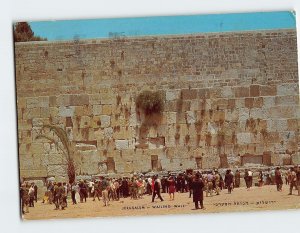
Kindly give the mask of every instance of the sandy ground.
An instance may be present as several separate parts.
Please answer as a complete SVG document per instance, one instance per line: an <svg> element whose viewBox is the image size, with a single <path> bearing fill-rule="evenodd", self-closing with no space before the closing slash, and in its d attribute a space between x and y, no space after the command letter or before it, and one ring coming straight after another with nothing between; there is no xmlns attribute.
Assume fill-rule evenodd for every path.
<svg viewBox="0 0 300 233"><path fill-rule="evenodd" d="M151 204L151 196L145 195L143 199L133 200L129 198L121 198L120 201L111 201L107 207L103 207L103 202L98 200L94 201L89 197L86 203L79 203L73 206L69 197L68 200L68 207L64 210L54 210L54 205L44 204L38 201L34 207L29 208L30 213L24 215L23 219L27 220L40 219L82 218L85 217L100 217L123 216L159 215L174 214L196 214L224 212L249 211L274 210L293 209L300 208L300 196L297 196L297 191L293 190L293 195L287 195L289 191L289 186L284 186L282 192L278 192L275 186L266 186L262 187L253 187L248 191L244 188L234 189L231 194L227 194L227 190L223 190L219 196L215 195L207 197L204 194L204 202L205 210L195 210L193 202L188 193L176 193L174 201L169 200L169 195L162 192L163 202L157 199Z"/></svg>

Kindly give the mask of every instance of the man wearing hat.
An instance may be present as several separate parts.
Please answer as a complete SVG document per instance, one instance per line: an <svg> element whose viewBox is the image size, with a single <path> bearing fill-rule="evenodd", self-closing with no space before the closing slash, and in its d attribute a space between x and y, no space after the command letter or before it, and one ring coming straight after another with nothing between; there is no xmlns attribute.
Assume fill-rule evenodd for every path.
<svg viewBox="0 0 300 233"><path fill-rule="evenodd" d="M203 200L203 190L204 184L201 178L199 173L196 173L195 177L192 184L193 194L193 201L195 204L195 209L199 209L199 203L200 201L200 205L201 209L204 209Z"/></svg>
<svg viewBox="0 0 300 233"><path fill-rule="evenodd" d="M161 201L164 201L162 197L161 198L160 190L161 186L160 188L160 183L157 176L155 176L154 179L155 179L154 184L152 199L152 201L153 203L156 196L157 194L158 198L160 198Z"/></svg>
<svg viewBox="0 0 300 233"><path fill-rule="evenodd" d="M21 191L20 189L21 194L22 204L22 214L27 213L29 213L29 202L30 198L28 192L29 194L29 186L25 183L24 182L21 186ZM24 208L25 206L25 210L24 212Z"/></svg>

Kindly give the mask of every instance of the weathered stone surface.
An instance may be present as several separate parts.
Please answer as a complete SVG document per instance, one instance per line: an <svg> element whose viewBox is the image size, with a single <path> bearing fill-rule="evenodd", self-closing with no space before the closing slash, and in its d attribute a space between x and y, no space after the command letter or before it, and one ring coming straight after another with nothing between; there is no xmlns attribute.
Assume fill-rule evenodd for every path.
<svg viewBox="0 0 300 233"><path fill-rule="evenodd" d="M286 131L288 127L287 120L283 119L285 120L281 120L277 119L275 120L271 119L268 119L267 122L267 130L271 132L274 131L276 132L277 131L281 132Z"/></svg>
<svg viewBox="0 0 300 233"><path fill-rule="evenodd" d="M71 106L67 107L61 106L59 108L59 116L64 117L72 117L74 116L74 112L75 108Z"/></svg>
<svg viewBox="0 0 300 233"><path fill-rule="evenodd" d="M277 92L277 88L276 86L272 86L268 85L270 86L260 86L260 95L263 96L276 96Z"/></svg>
<svg viewBox="0 0 300 233"><path fill-rule="evenodd" d="M292 155L292 160L293 164L298 164L299 166L300 162L300 154L298 151L296 154Z"/></svg>
<svg viewBox="0 0 300 233"><path fill-rule="evenodd" d="M215 155L210 156L206 156L206 155L202 157L202 168L205 169L210 169L215 167L215 168L219 167L220 161L220 160L219 156L213 156Z"/></svg>
<svg viewBox="0 0 300 233"><path fill-rule="evenodd" d="M238 87L236 88L235 89L235 96L236 98L245 97L249 97L250 93L249 88L247 87Z"/></svg>
<svg viewBox="0 0 300 233"><path fill-rule="evenodd" d="M234 98L234 93L232 88L228 86L226 86L221 89L221 93L220 93L222 98Z"/></svg>
<svg viewBox="0 0 300 233"><path fill-rule="evenodd" d="M237 140L238 144L247 144L251 143L251 133L237 133Z"/></svg>
<svg viewBox="0 0 300 233"><path fill-rule="evenodd" d="M102 128L106 128L110 126L111 122L110 123L111 117L107 115L101 115L100 118L101 122L101 126Z"/></svg>
<svg viewBox="0 0 300 233"><path fill-rule="evenodd" d="M203 156L201 167L206 168L219 167L221 162L218 148L220 132L225 132L223 148L230 166L239 165L241 155L248 153L260 155L267 151L271 153L274 164L285 164L288 160L286 154L282 157L275 155L287 151L296 152L298 148L298 136L300 111L299 103L296 35L294 30L276 30L271 32L250 32L174 36L166 37L125 38L124 43L114 43L113 51L109 45L112 39L89 41L83 40L76 48L73 43L43 43L42 47L30 42L16 44L16 74L18 113L18 131L21 174L30 177L46 177L50 174L60 177L67 177L62 152L55 144L44 139L34 140L40 132L42 124L53 124L65 129L69 138L76 144L76 171L92 174L99 172L108 172L108 167L105 168L108 157L114 160L116 173L152 170L151 157L156 155L158 169L175 170L200 167L199 157ZM135 98L140 91L147 89L159 90L163 95L164 108L159 117L150 116L151 121L136 109ZM78 70L77 60L64 55L80 48L86 71ZM46 50L56 58L51 63L40 59L40 55ZM126 54L123 66L116 58L125 50ZM68 76L63 75L56 67L68 68ZM261 55L265 50L260 44L268 44L268 53L266 57ZM155 43L155 49L148 50L149 43ZM145 132L140 132L141 126L146 126ZM60 141L57 146L63 146ZM298 159L292 159L293 164ZM181 51L194 51L186 53Z"/></svg>
<svg viewBox="0 0 300 233"><path fill-rule="evenodd" d="M197 90L193 89L184 89L182 90L181 91L181 97L183 100L187 100L196 99L197 97Z"/></svg>
<svg viewBox="0 0 300 233"><path fill-rule="evenodd" d="M278 95L280 95L287 96L292 94L293 93L298 93L299 91L299 86L297 84L293 83L286 83L284 84L280 84L277 86L278 92L277 91Z"/></svg>
<svg viewBox="0 0 300 233"><path fill-rule="evenodd" d="M103 105L102 108L102 114L106 115L110 115L112 112L112 105Z"/></svg>
<svg viewBox="0 0 300 233"><path fill-rule="evenodd" d="M187 111L186 114L186 122L189 124L194 124L196 122L196 118L194 112L192 111Z"/></svg>
<svg viewBox="0 0 300 233"><path fill-rule="evenodd" d="M250 88L250 96L252 97L256 97L260 95L260 90L259 85L251 85Z"/></svg>
<svg viewBox="0 0 300 233"><path fill-rule="evenodd" d="M104 131L104 136L108 138L112 138L113 134L113 128L111 127L107 128L105 128Z"/></svg>
<svg viewBox="0 0 300 233"><path fill-rule="evenodd" d="M70 105L73 106L77 106L88 105L89 103L89 96L85 94L81 94L79 95L70 95Z"/></svg>
<svg viewBox="0 0 300 233"><path fill-rule="evenodd" d="M102 105L93 105L92 109L93 113L93 115L99 115L103 113L102 110Z"/></svg>
<svg viewBox="0 0 300 233"><path fill-rule="evenodd" d="M175 100L180 98L180 90L169 90L167 91L166 92L166 100L169 101Z"/></svg>
<svg viewBox="0 0 300 233"><path fill-rule="evenodd" d="M128 140L116 140L115 142L116 148L117 150L121 150L128 149L129 145L129 144Z"/></svg>

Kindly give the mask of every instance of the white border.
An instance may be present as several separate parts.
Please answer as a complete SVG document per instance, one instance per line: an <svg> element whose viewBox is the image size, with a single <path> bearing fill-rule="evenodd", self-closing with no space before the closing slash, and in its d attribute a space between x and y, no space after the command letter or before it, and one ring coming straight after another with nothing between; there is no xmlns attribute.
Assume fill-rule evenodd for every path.
<svg viewBox="0 0 300 233"><path fill-rule="evenodd" d="M83 232L87 233L96 232L137 232L141 233L154 232L174 232L196 231L201 232L205 231L232 232L239 231L244 233L251 232L286 232L290 231L299 232L299 222L300 211L289 211L209 214L201 215L192 215L144 217L128 217L120 218L56 220L22 222L19 217L18 190L17 142L14 73L13 49L12 44L12 22L23 20L41 20L99 18L145 16L174 15L182 15L208 13L245 12L291 10L300 11L300 0L245 0L241 1L233 0L123 0L83 0L79 1L73 0L1 0L0 5L0 96L0 117L1 121L0 146L1 151L0 184L0 232L60 232ZM300 16L297 14L297 24L299 29ZM298 38L300 38L300 30L298 30Z"/></svg>

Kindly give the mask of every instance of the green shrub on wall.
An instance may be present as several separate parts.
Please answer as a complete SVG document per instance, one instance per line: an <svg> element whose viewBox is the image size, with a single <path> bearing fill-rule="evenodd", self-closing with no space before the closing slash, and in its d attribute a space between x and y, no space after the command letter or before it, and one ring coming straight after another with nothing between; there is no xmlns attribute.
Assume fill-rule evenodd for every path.
<svg viewBox="0 0 300 233"><path fill-rule="evenodd" d="M137 108L141 109L146 115L157 114L163 113L162 112L164 108L164 102L163 97L161 93L157 91L156 92L148 91L142 91L136 98L136 104Z"/></svg>

